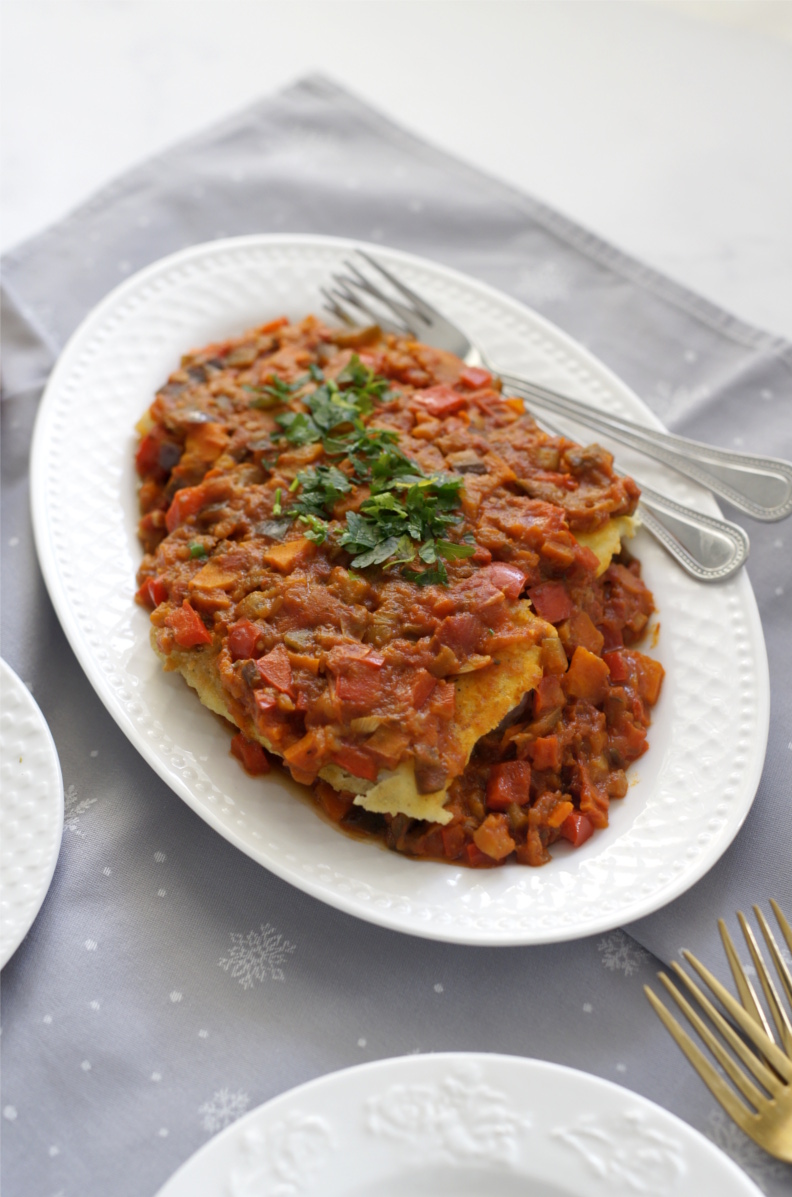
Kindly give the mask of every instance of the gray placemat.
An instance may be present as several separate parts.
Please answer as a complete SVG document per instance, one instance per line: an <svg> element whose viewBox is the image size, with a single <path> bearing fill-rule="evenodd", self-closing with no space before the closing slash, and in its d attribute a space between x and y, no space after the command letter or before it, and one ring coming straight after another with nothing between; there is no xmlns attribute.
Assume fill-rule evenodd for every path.
<svg viewBox="0 0 792 1197"><path fill-rule="evenodd" d="M773 704L769 752L759 794L738 839L710 874L665 910L629 929L571 944L529 949L477 949L435 944L377 929L325 907L270 875L213 833L144 764L103 709L71 653L51 608L35 558L28 506L28 454L37 401L57 353L88 311L116 282L163 255L197 242L248 232L310 232L352 236L421 253L482 278L548 315L610 365L676 430L721 444L792 457L792 346L741 323L548 209L409 135L332 83L312 76L137 168L3 260L2 540L4 657L31 686L58 745L66 791L66 831L54 883L31 933L3 972L3 1190L5 1197L151 1195L202 1142L245 1110L311 1077L366 1060L417 1051L490 1050L557 1060L618 1081L662 1104L721 1143L771 1193L789 1192L792 1175L730 1126L649 1012L640 987L683 943L716 962L715 917L774 895L792 910L789 819L792 763L791 536L788 525L751 525L751 573L770 651Z"/></svg>

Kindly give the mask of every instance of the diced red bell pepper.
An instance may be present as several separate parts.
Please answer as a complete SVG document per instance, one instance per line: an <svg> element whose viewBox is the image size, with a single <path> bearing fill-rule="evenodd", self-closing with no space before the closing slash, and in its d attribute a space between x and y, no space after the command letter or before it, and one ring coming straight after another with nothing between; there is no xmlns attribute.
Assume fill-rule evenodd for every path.
<svg viewBox="0 0 792 1197"><path fill-rule="evenodd" d="M560 709L564 707L566 700L560 680L557 675L546 675L539 682L534 692L534 717L537 718L551 710Z"/></svg>
<svg viewBox="0 0 792 1197"><path fill-rule="evenodd" d="M615 682L620 683L628 680L630 673L627 662L622 652L618 651L608 651L603 654L603 659L607 665L610 673L611 679Z"/></svg>
<svg viewBox="0 0 792 1197"><path fill-rule="evenodd" d="M249 773L256 775L262 775L268 773L271 768L269 761L263 748L258 742L249 740L241 732L234 736L231 742L231 752L238 758Z"/></svg>
<svg viewBox="0 0 792 1197"><path fill-rule="evenodd" d="M536 770L544 770L551 769L557 771L561 765L561 755L560 744L557 734L537 738L529 748L533 766Z"/></svg>
<svg viewBox="0 0 792 1197"><path fill-rule="evenodd" d="M247 619L242 619L228 627L228 647L233 661L248 659L255 657L256 645L262 633L260 627Z"/></svg>
<svg viewBox="0 0 792 1197"><path fill-rule="evenodd" d="M560 622L570 617L573 607L572 600L563 583L556 581L547 581L529 589L528 594L535 609L541 618L551 623Z"/></svg>
<svg viewBox="0 0 792 1197"><path fill-rule="evenodd" d="M560 828L561 835L569 841L574 847L578 847L586 841L593 834L594 826L587 815L576 810L567 816Z"/></svg>
<svg viewBox="0 0 792 1197"><path fill-rule="evenodd" d="M462 852L465 842L465 833L461 824L457 823L442 828L441 835L443 846L443 855L449 859L457 859Z"/></svg>
<svg viewBox="0 0 792 1197"><path fill-rule="evenodd" d="M492 584L503 592L508 599L517 599L522 591L527 575L519 567L503 562L494 562L480 571L480 575L484 575Z"/></svg>
<svg viewBox="0 0 792 1197"><path fill-rule="evenodd" d="M169 598L167 588L163 582L158 578L148 578L140 587L135 596L136 602L154 609Z"/></svg>
<svg viewBox="0 0 792 1197"><path fill-rule="evenodd" d="M415 710L419 710L427 701L437 685L437 680L425 669L419 668L408 678L411 691L411 703Z"/></svg>
<svg viewBox="0 0 792 1197"><path fill-rule="evenodd" d="M343 744L331 754L331 760L336 764L354 776L375 782L379 773L379 765L369 753L354 745Z"/></svg>
<svg viewBox="0 0 792 1197"><path fill-rule="evenodd" d="M184 487L177 491L166 514L166 525L168 532L173 532L176 528L201 509L206 501L206 492L204 486Z"/></svg>
<svg viewBox="0 0 792 1197"><path fill-rule="evenodd" d="M212 643L212 636L198 614L185 598L181 606L170 613L165 620L165 625L173 630L176 642L180 647L185 648Z"/></svg>
<svg viewBox="0 0 792 1197"><path fill-rule="evenodd" d="M531 767L527 761L510 761L497 764L491 770L487 786L486 804L489 809L497 811L506 811L511 804L525 805L530 799Z"/></svg>
<svg viewBox="0 0 792 1197"><path fill-rule="evenodd" d="M492 376L489 371L480 367L466 366L461 372L459 376L459 382L465 386L472 390L480 389L484 387L488 387L492 385Z"/></svg>
<svg viewBox="0 0 792 1197"><path fill-rule="evenodd" d="M340 662L335 682L335 692L339 701L350 707L367 710L377 703L381 695L382 687L380 672L385 659L378 654L372 653L367 656L349 658Z"/></svg>
<svg viewBox="0 0 792 1197"><path fill-rule="evenodd" d="M414 403L419 405L430 414L436 417L443 418L452 414L466 407L468 402L467 398L445 384L441 384L416 392L412 398Z"/></svg>
<svg viewBox="0 0 792 1197"><path fill-rule="evenodd" d="M458 657L462 655L466 656L474 652L482 633L482 626L478 619L471 613L458 614L444 619L437 631L437 637L440 643L448 646Z"/></svg>
<svg viewBox="0 0 792 1197"><path fill-rule="evenodd" d="M279 691L293 698L294 692L292 672L288 652L283 644L277 644L273 650L257 660L256 665L259 672L265 681Z"/></svg>

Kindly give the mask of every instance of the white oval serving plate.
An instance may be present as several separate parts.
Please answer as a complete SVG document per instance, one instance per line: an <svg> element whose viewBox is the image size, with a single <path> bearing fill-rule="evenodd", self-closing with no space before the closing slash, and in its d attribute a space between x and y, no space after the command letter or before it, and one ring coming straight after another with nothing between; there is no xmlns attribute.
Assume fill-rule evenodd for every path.
<svg viewBox="0 0 792 1197"><path fill-rule="evenodd" d="M639 1193L647 1197L698 1197L707 1192L724 1197L758 1197L759 1190L733 1162L688 1125L655 1104L611 1082L555 1064L512 1056L457 1053L387 1059L337 1072L301 1086L259 1107L219 1134L195 1154L162 1188L157 1197L396 1197L574 1197L610 1197Z"/></svg>
<svg viewBox="0 0 792 1197"><path fill-rule="evenodd" d="M390 928L435 939L474 944L525 944L573 939L646 916L683 892L714 864L738 832L757 789L766 745L769 711L767 659L757 608L746 573L716 586L704 586L685 575L644 532L633 545L657 604L661 628L656 650L668 673L650 732L650 750L631 770L630 794L612 807L611 825L578 850L555 846L553 861L539 870L513 865L481 872L435 862L416 862L346 835L329 825L282 775L251 779L230 755L228 734L176 674L164 674L148 643L148 617L132 600L140 551L136 536L135 423L185 351L284 314L296 319L321 308L320 288L355 244L328 237L259 235L200 245L157 262L117 288L91 313L69 341L49 382L38 416L32 458L33 516L38 554L51 598L74 651L103 702L139 752L183 799L230 842L289 882L339 909ZM580 345L535 313L489 287L437 264L378 246L366 247L465 328L498 364L659 428L657 421L632 392ZM712 497L670 472L661 478L654 463L640 462L640 476L673 497L717 515ZM619 450L619 462L635 471L636 459Z"/></svg>

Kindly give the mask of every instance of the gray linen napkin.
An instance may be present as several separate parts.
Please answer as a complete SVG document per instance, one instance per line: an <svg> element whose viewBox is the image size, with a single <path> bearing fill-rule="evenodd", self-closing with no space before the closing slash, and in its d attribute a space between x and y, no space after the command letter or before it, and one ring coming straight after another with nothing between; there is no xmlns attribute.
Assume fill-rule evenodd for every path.
<svg viewBox="0 0 792 1197"><path fill-rule="evenodd" d="M755 804L733 847L701 882L666 909L625 931L544 949L476 949L429 943L362 924L288 887L213 834L146 766L107 715L76 662L55 619L35 559L28 506L28 453L37 400L59 351L90 308L119 280L161 256L202 240L251 232L300 231L352 236L422 253L481 278L540 310L592 349L678 431L721 444L792 457L792 346L745 325L599 240L557 213L421 142L325 79L310 77L132 171L3 261L3 656L30 685L51 727L60 755L66 791L66 831L54 883L34 928L3 972L3 1180L7 1197L151 1194L203 1140L246 1110L305 1079L369 1059L426 1050L493 1050L557 1060L621 1082L678 1113L734 1155L771 1194L790 1191L791 1171L768 1158L731 1126L668 1043L642 997L641 984L683 944L717 963L716 918L774 895L792 912L790 809L792 674L790 530L787 525L750 525L752 578L770 651L773 705L767 764Z"/></svg>

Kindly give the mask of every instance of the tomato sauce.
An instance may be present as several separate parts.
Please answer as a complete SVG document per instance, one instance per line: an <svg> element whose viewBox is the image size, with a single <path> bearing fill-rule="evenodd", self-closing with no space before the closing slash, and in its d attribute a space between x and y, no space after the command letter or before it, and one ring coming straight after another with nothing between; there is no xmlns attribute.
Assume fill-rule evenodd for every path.
<svg viewBox="0 0 792 1197"><path fill-rule="evenodd" d="M265 739L298 780L312 786L317 805L335 824L376 837L398 852L490 868L508 861L541 866L559 838L577 846L607 824L610 801L626 796L626 768L646 750L651 708L660 696L663 667L637 649L655 608L638 563L624 550L603 571L595 554L576 538L636 509L639 492L633 480L615 474L610 453L543 433L519 399L504 395L497 380L445 352L373 329L339 333L311 317L295 325L281 320L187 355L159 392L139 427L140 535L144 550L136 599L151 611L155 649L178 666L186 654L202 654L238 727L232 749L249 772L263 773L270 764L258 740ZM525 602L559 634L542 640L543 677L506 719L479 740L461 776L454 753L455 677L490 666L500 647L528 636L518 614ZM318 776L330 764L367 783L411 761L419 793L448 789L446 824L368 812Z"/></svg>

